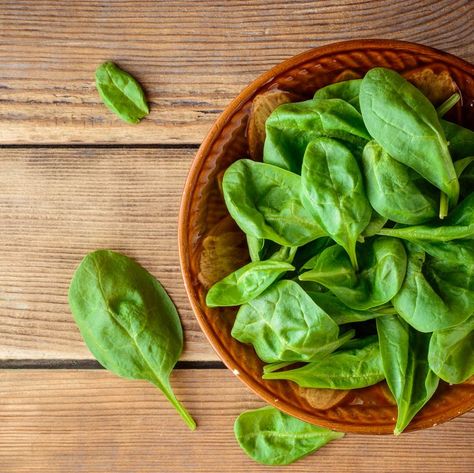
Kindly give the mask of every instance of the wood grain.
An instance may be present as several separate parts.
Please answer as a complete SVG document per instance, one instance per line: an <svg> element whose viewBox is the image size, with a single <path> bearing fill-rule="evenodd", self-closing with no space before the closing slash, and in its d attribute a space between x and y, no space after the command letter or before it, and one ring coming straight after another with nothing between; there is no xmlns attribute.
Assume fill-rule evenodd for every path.
<svg viewBox="0 0 474 473"><path fill-rule="evenodd" d="M350 434L288 468L269 468L257 465L248 459L236 444L232 431L234 419L244 410L259 407L263 404L242 386L228 370L179 370L171 379L176 393L197 420L199 430L190 432L156 389L144 382L122 380L104 371L0 371L0 468L2 472L28 473L37 472L115 472L167 472L239 472L290 471L295 473L313 471L350 472L398 472L470 472L474 458L474 412L432 429L399 436L359 436Z"/></svg>
<svg viewBox="0 0 474 473"><path fill-rule="evenodd" d="M1 0L0 5L0 56L2 67L0 77L0 143L200 143L209 127L229 101L247 84L278 62L310 48L341 40L378 37L408 40L440 48L474 62L474 2L467 0L357 0L300 1L230 0L225 2L205 1L140 1L102 1L66 0L51 2L43 0ZM101 104L94 86L94 69L105 60L114 60L137 77L147 90L152 112L148 118L138 126L124 124Z"/></svg>
<svg viewBox="0 0 474 473"><path fill-rule="evenodd" d="M177 240L177 223L180 200L185 178L195 150L124 149L116 148L45 149L0 149L0 156L0 359L84 359L92 357L82 341L67 306L67 292L74 269L86 253L99 248L111 248L135 258L162 282L177 305L184 325L186 342L183 360L217 360L216 356L202 333L190 308L180 271Z"/></svg>

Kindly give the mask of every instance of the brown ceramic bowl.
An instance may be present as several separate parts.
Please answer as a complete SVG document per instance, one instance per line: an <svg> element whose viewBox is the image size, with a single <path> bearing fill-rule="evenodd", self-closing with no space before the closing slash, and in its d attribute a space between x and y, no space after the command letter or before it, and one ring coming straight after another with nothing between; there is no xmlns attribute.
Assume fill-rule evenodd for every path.
<svg viewBox="0 0 474 473"><path fill-rule="evenodd" d="M474 66L449 54L422 45L390 40L362 40L338 43L314 49L283 62L258 78L238 95L225 110L213 126L197 153L186 183L180 212L179 239L181 265L188 295L200 325L215 350L223 361L247 386L268 403L302 420L341 431L377 434L392 433L397 410L384 384L348 392L303 389L288 381L265 381L261 379L262 365L251 346L242 344L231 337L231 330L237 309L208 309L204 303L207 290L213 283L248 261L245 239L228 214L219 190L218 177L235 160L248 156L246 128L252 101L255 96L272 88L276 88L310 98L316 89L331 83L337 75L348 69L361 74L376 66L383 66L403 72L427 65L439 70L447 69L457 83L463 95L463 105L456 118L460 122L473 124L474 120ZM468 383L451 386L443 383L434 397L414 419L407 430L427 428L462 414L474 407L474 385Z"/></svg>

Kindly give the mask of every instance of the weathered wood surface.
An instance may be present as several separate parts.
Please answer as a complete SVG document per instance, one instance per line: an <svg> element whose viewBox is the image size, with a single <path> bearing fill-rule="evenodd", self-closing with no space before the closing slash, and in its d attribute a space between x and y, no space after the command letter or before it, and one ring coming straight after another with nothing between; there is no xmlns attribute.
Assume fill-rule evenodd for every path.
<svg viewBox="0 0 474 473"><path fill-rule="evenodd" d="M247 458L237 446L233 434L233 421L242 410L261 406L262 402L258 400L227 370L177 370L172 380L176 393L195 417L199 426L197 431L191 433L158 391L144 382L122 380L102 370L81 371L27 370L2 370L0 375L0 470L5 473L122 472L157 473L212 472L255 473L269 471L314 472L318 471L366 473L396 472L469 473L474 459L474 413L467 414L453 421L428 430L406 434L399 437L347 435L344 439L332 443L310 456L287 468L271 468L258 465Z"/></svg>
<svg viewBox="0 0 474 473"><path fill-rule="evenodd" d="M72 0L52 1L38 0L1 0L0 5L0 143L199 143L220 112L239 91L259 75L282 60L316 46L342 40L366 38L400 39L422 43L448 51L470 61L474 61L474 44L473 40L474 4L471 0L402 0L316 1L287 0L171 1L98 1ZM147 90L152 112L140 126L124 124L102 105L94 86L94 69L105 60L114 60L136 76Z"/></svg>

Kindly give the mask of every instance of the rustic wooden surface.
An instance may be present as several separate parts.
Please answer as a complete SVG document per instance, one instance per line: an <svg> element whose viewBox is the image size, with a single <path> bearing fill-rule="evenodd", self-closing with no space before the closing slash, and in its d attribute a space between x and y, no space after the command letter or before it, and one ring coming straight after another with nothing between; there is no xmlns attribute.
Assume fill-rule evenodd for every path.
<svg viewBox="0 0 474 473"><path fill-rule="evenodd" d="M176 232L180 196L191 160L204 135L226 104L250 81L276 63L309 48L341 40L359 38L395 38L429 44L474 62L474 2L467 0L421 0L225 1L88 1L0 0L0 369L0 472L218 472L269 471L249 461L236 445L232 432L233 419L243 410L263 404L222 367L198 328L185 295L179 269ZM68 310L66 294L72 272L84 254L99 247L113 248L134 257L162 281L180 310L187 339L181 363L172 380L178 394L199 422L199 429L191 434L155 388L140 382L123 381L99 369L79 337ZM474 416L473 412L436 428L395 438L350 435L291 467L276 471L393 472L473 472L474 451L473 436ZM93 71L103 60L112 59L136 76L146 88L152 112L140 125L124 124L102 105L94 87Z"/></svg>

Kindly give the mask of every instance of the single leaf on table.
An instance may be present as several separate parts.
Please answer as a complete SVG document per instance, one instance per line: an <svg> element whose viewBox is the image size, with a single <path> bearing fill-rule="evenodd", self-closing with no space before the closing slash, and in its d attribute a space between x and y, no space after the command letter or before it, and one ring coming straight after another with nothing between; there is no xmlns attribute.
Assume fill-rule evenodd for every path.
<svg viewBox="0 0 474 473"><path fill-rule="evenodd" d="M296 282L288 280L281 280L271 286L268 290L239 309L232 331L232 336L241 342L252 344L260 359L268 363L287 361L307 361L321 357L335 350L354 335L353 331L343 335L339 339L339 326L319 307L312 300Z"/></svg>
<svg viewBox="0 0 474 473"><path fill-rule="evenodd" d="M370 386L384 380L384 375L378 341L370 337L370 343L354 348L345 347L319 360L307 364L302 367L291 370L265 373L262 379L271 380L283 379L292 381L303 387L310 388L355 389Z"/></svg>
<svg viewBox="0 0 474 473"><path fill-rule="evenodd" d="M112 62L106 62L97 68L95 75L97 89L105 105L123 120L130 123L137 123L145 116L150 113L143 89L137 81L129 74L121 69Z"/></svg>
<svg viewBox="0 0 474 473"><path fill-rule="evenodd" d="M449 383L454 384L462 383L474 375L474 313L465 321L453 327L433 332L429 347L428 361L431 368L440 378Z"/></svg>
<svg viewBox="0 0 474 473"><path fill-rule="evenodd" d="M394 238L383 238L377 237L369 240L364 244L358 246L358 258L360 270L356 272L343 248L337 245L324 250L316 260L312 269L300 275L299 279L303 281L314 281L326 287L346 305L354 309L363 310L370 309L385 304L391 300L400 288L405 277L406 265L406 253L402 242Z"/></svg>
<svg viewBox="0 0 474 473"><path fill-rule="evenodd" d="M226 205L231 215L241 229L246 233L258 238L268 239L284 246L300 246L324 235L324 231L316 224L302 204L300 197L301 177L278 167L243 159L232 164L227 170L224 176L223 183L224 194Z"/></svg>
<svg viewBox="0 0 474 473"><path fill-rule="evenodd" d="M339 139L361 149L370 138L360 114L353 106L341 99L328 99L326 100L310 100L302 102L286 104L281 105L271 114L266 123L266 136L263 161L299 174L301 169L304 153L309 142L321 136Z"/></svg>
<svg viewBox="0 0 474 473"><path fill-rule="evenodd" d="M397 315L378 318L376 322L385 378L392 394L397 402L398 410L397 422L394 431L397 436L406 428L413 418L431 398L437 389L439 379L428 365L428 348L430 341L430 334L421 333L413 329L402 319Z"/></svg>
<svg viewBox="0 0 474 473"><path fill-rule="evenodd" d="M317 90L312 99L329 99L336 98L344 100L350 104L360 112L359 96L362 79L355 79L334 83Z"/></svg>
<svg viewBox="0 0 474 473"><path fill-rule="evenodd" d="M448 148L446 139L434 106L430 102L419 90L394 71L383 68L374 68L367 73L362 81L360 92L360 102L363 120L370 134L387 152L391 157L413 169L448 196L450 205L454 206L457 202L459 194L459 184Z"/></svg>
<svg viewBox="0 0 474 473"><path fill-rule="evenodd" d="M404 320L418 331L426 333L454 326L464 321L468 316L474 312L474 264L465 264L447 259L443 257L439 258L426 254L423 249L414 244L408 242L405 244L408 254L408 262L406 276L399 291L391 301L399 314Z"/></svg>
<svg viewBox="0 0 474 473"><path fill-rule="evenodd" d="M440 120L440 123L445 134L446 139L448 142L448 147L452 157L455 160L474 155L474 131L470 130L452 122L444 120Z"/></svg>
<svg viewBox="0 0 474 473"><path fill-rule="evenodd" d="M436 189L410 168L394 159L375 141L371 141L364 148L362 160L368 198L373 208L381 215L395 222L412 225L424 223L435 218L438 213L438 207Z"/></svg>
<svg viewBox="0 0 474 473"><path fill-rule="evenodd" d="M358 237L369 223L371 215L371 207L366 197L361 173L356 160L350 150L341 143L330 138L323 137L310 142L305 151L302 168L302 199L303 203L321 228L337 243L346 250L353 266L358 268L355 248Z"/></svg>
<svg viewBox="0 0 474 473"><path fill-rule="evenodd" d="M422 225L410 226L395 228L384 228L379 231L379 235L384 235L398 238L413 242L419 242L423 241L434 242L445 242L460 239L474 239L474 191L461 201L458 205L450 214L446 219Z"/></svg>
<svg viewBox="0 0 474 473"><path fill-rule="evenodd" d="M287 465L317 450L333 440L342 438L344 434L304 422L280 411L273 407L266 406L259 409L243 412L236 420L234 426L235 436L240 446L248 456L257 462L266 465Z"/></svg>
<svg viewBox="0 0 474 473"><path fill-rule="evenodd" d="M172 301L158 281L136 262L125 256L108 250L97 250L84 258L74 274L69 290L69 303L72 313L87 346L98 361L107 369L120 376L130 379L142 379L150 382L160 389L182 417L190 429L195 430L196 423L175 396L170 385L169 377L172 370L178 360L183 348L183 332L177 311Z"/></svg>
<svg viewBox="0 0 474 473"><path fill-rule="evenodd" d="M275 280L286 272L294 270L294 268L291 264L283 262L270 260L252 262L240 268L212 286L208 292L206 298L206 303L208 307L214 307L235 306L243 304L250 301L259 295L269 287Z"/></svg>

